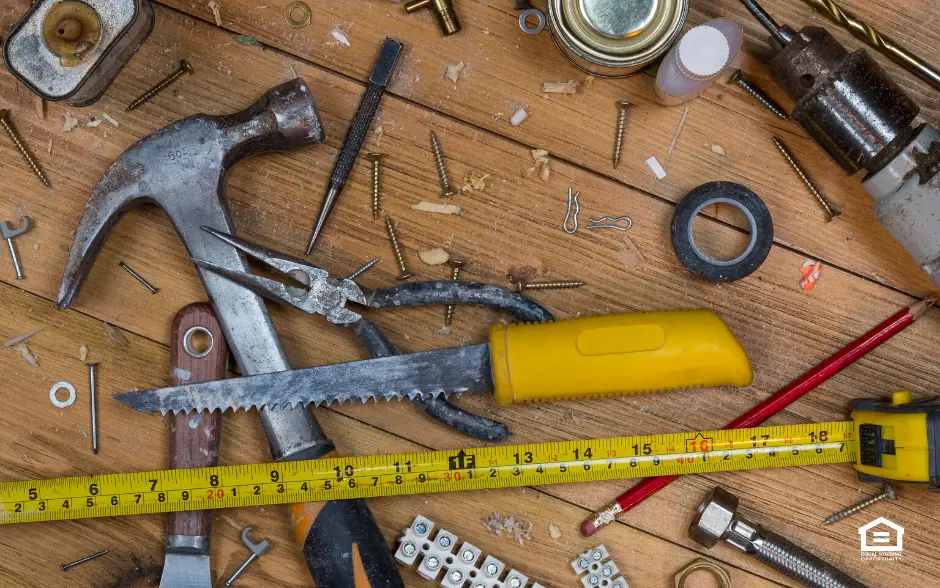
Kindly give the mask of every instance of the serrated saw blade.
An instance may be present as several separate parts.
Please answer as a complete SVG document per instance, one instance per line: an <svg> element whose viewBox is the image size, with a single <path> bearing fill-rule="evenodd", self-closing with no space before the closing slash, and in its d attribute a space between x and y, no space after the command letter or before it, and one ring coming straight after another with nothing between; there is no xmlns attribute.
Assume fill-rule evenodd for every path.
<svg viewBox="0 0 940 588"><path fill-rule="evenodd" d="M491 392L493 388L489 343L463 347L257 375L158 389L117 394L113 397L135 410L152 414L161 414L209 410L232 410L256 408L279 409L310 405L319 406L359 401L405 399L422 396L427 397L459 395L469 392Z"/></svg>

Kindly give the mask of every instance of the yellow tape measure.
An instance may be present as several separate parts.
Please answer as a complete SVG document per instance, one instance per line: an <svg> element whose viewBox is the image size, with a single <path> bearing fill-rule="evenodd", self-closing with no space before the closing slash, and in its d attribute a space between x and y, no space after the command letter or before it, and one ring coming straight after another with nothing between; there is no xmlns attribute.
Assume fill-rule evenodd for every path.
<svg viewBox="0 0 940 588"><path fill-rule="evenodd" d="M0 523L5 524L333 500L564 483L778 467L854 462L858 453L854 422L828 423L630 437L442 451L233 466L186 470L173 470L0 483Z"/></svg>

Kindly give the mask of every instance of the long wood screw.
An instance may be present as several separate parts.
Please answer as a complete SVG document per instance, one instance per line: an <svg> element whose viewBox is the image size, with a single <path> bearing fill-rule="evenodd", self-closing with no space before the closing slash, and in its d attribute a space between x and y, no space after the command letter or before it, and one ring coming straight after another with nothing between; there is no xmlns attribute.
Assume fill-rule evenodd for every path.
<svg viewBox="0 0 940 588"><path fill-rule="evenodd" d="M741 70L736 69L729 81L738 85L751 95L768 110L780 119L788 121L789 117L782 108L772 99L761 90L756 87L743 78Z"/></svg>
<svg viewBox="0 0 940 588"><path fill-rule="evenodd" d="M374 220L378 218L380 198L380 182L381 176L380 161L383 156L381 153L369 153L368 156L372 163L373 174L372 185L372 215Z"/></svg>
<svg viewBox="0 0 940 588"><path fill-rule="evenodd" d="M13 141L23 157L34 172L37 177L41 180L46 187L50 187L50 184L43 171L23 142L13 127L8 117L9 113L6 109L0 111L0 124Z"/></svg>
<svg viewBox="0 0 940 588"><path fill-rule="evenodd" d="M627 119L627 110L630 105L628 101L617 101L617 106L619 111L618 116L613 155L613 166L615 169L619 167L621 159L625 128Z"/></svg>
<svg viewBox="0 0 940 588"><path fill-rule="evenodd" d="M450 183L439 141L434 131L430 131L430 138L431 146L435 161L436 167L442 186L442 197L450 197L457 193Z"/></svg>
<svg viewBox="0 0 940 588"><path fill-rule="evenodd" d="M354 280L361 275L373 267L381 261L381 258L374 258L355 271L346 278L348 280Z"/></svg>
<svg viewBox="0 0 940 588"><path fill-rule="evenodd" d="M516 285L517 292L521 293L530 290L543 290L566 289L572 289L584 286L586 283L582 281L572 281L538 282L528 283L520 281Z"/></svg>
<svg viewBox="0 0 940 588"><path fill-rule="evenodd" d="M793 155L785 145L778 138L774 137L773 140L778 149L806 186L819 203L826 213L828 217L828 222L832 222L840 216L841 212L821 194L812 181L811 181L802 167L795 159Z"/></svg>
<svg viewBox="0 0 940 588"><path fill-rule="evenodd" d="M452 269L452 281L458 282L462 266L464 266L464 262L456 260L450 260L449 264ZM447 327L451 327L453 315L455 309L455 305L451 304L446 306L444 326Z"/></svg>
<svg viewBox="0 0 940 588"><path fill-rule="evenodd" d="M385 217L389 239L399 266L400 270L399 280L405 280L410 278L414 275L409 272L399 245L395 227L390 216L386 214Z"/></svg>
<svg viewBox="0 0 940 588"><path fill-rule="evenodd" d="M180 61L178 69L161 81L130 104L125 111L132 111L152 99L152 98L185 74L192 73L194 70L190 64L184 59Z"/></svg>
<svg viewBox="0 0 940 588"><path fill-rule="evenodd" d="M887 499L895 500L897 497L896 493L890 483L886 483L881 493L873 497L841 510L829 516L822 522L822 526L826 526L842 520L858 512L868 508L880 501Z"/></svg>

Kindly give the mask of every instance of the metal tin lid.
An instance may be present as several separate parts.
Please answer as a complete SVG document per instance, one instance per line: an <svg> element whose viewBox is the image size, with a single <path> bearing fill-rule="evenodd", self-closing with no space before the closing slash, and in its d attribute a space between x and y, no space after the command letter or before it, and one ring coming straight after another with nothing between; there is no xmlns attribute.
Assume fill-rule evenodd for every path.
<svg viewBox="0 0 940 588"><path fill-rule="evenodd" d="M11 72L47 100L60 100L71 96L91 77L114 44L137 19L140 8L140 0L39 0L9 35L4 46L4 58Z"/></svg>
<svg viewBox="0 0 940 588"><path fill-rule="evenodd" d="M656 60L676 41L685 22L689 7L689 0L548 0L548 16L557 42L564 52L570 51L589 64L587 68L600 74L611 73L616 75L618 71L604 72L602 68L595 70L594 65L632 73Z"/></svg>

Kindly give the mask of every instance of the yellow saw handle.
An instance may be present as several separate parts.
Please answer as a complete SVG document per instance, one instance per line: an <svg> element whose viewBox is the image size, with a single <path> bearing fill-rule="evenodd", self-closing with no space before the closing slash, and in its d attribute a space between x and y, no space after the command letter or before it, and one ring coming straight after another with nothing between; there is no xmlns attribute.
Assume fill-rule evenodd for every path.
<svg viewBox="0 0 940 588"><path fill-rule="evenodd" d="M752 381L752 369L745 351L719 315L709 310L677 311L614 315L574 319L560 322L516 325L495 325L489 330L496 400L500 405L638 394L681 389L724 386L749 386Z"/></svg>

